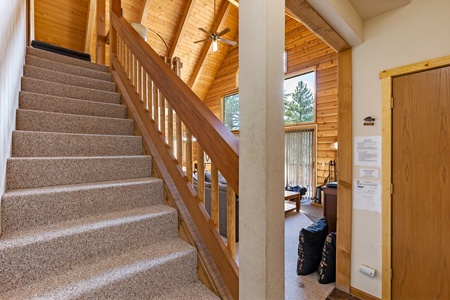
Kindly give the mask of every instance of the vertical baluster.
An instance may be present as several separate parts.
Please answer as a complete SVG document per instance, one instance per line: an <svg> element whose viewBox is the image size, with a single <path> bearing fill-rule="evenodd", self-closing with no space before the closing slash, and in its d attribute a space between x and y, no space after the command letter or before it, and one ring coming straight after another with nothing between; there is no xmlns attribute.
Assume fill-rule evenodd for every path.
<svg viewBox="0 0 450 300"><path fill-rule="evenodd" d="M159 123L159 108L158 110L159 104L159 91L154 81L153 83L153 106L154 104L153 111L153 118L158 129L160 128Z"/></svg>
<svg viewBox="0 0 450 300"><path fill-rule="evenodd" d="M139 61L137 61L137 94L140 96L137 98L142 99L142 67Z"/></svg>
<svg viewBox="0 0 450 300"><path fill-rule="evenodd" d="M152 80L151 81L150 76L149 74L149 79L148 94L149 92L148 101L148 105L147 109L149 113L149 115L153 120L153 114L152 116L153 109L153 105L154 91L154 87L153 89L154 84Z"/></svg>
<svg viewBox="0 0 450 300"><path fill-rule="evenodd" d="M218 229L219 231L219 196L218 175L218 170L214 163L212 161L211 166L211 218L217 230Z"/></svg>
<svg viewBox="0 0 450 300"><path fill-rule="evenodd" d="M130 83L132 79L132 55L130 50L128 47L128 53L129 57L128 58L129 62L128 60L129 68L129 74L128 72Z"/></svg>
<svg viewBox="0 0 450 300"><path fill-rule="evenodd" d="M152 91L152 82L149 75L147 73L147 96L145 106L145 108L148 112L150 108L148 107L151 107L151 103ZM151 113L150 114L151 116Z"/></svg>
<svg viewBox="0 0 450 300"><path fill-rule="evenodd" d="M124 47L124 68L125 72L127 75L127 77L129 72L128 67L128 48L125 44Z"/></svg>
<svg viewBox="0 0 450 300"><path fill-rule="evenodd" d="M123 39L121 39L121 63L123 68L124 66L124 49L125 51L124 43Z"/></svg>
<svg viewBox="0 0 450 300"><path fill-rule="evenodd" d="M174 128L173 111L172 107L169 102L167 102L167 114L168 112L167 119L167 127L168 143L172 150L173 150L174 141L173 126Z"/></svg>
<svg viewBox="0 0 450 300"><path fill-rule="evenodd" d="M185 151L186 169L186 173L189 180L192 184L193 168L193 159L192 140L192 136L190 132L186 128L186 140Z"/></svg>
<svg viewBox="0 0 450 300"><path fill-rule="evenodd" d="M148 78L147 72L144 69L143 72L143 76L142 91L143 89L142 96L142 102L145 103L145 109L147 109L147 102L148 104L147 96Z"/></svg>
<svg viewBox="0 0 450 300"><path fill-rule="evenodd" d="M177 114L176 115L176 149L176 156L180 164L182 165L183 162L182 157L182 131L181 124L182 126L181 120Z"/></svg>
<svg viewBox="0 0 450 300"><path fill-rule="evenodd" d="M130 70L129 74L130 78L129 79L131 84L133 84L133 54L131 53L131 49L129 49L129 54L130 58L128 59L130 59L129 63L131 64L129 66Z"/></svg>
<svg viewBox="0 0 450 300"><path fill-rule="evenodd" d="M117 46L118 50L118 60L121 66L123 67L122 60L122 40L119 35L118 40L118 48Z"/></svg>
<svg viewBox="0 0 450 300"><path fill-rule="evenodd" d="M205 168L204 153L203 148L199 145L201 144L197 143L197 158L198 186L198 195L203 205L205 205L205 189L204 185L205 177Z"/></svg>
<svg viewBox="0 0 450 300"><path fill-rule="evenodd" d="M129 48L127 48L128 58L128 79L131 80L132 76L132 67L131 62L132 58L131 57L131 53Z"/></svg>
<svg viewBox="0 0 450 300"><path fill-rule="evenodd" d="M138 72L137 59L133 53L133 85L135 88L136 93L137 91L137 74Z"/></svg>
<svg viewBox="0 0 450 300"><path fill-rule="evenodd" d="M160 126L160 130L164 137L165 138L166 138L165 125L166 116L165 105L166 101L164 96L160 91L159 94L159 116Z"/></svg>
<svg viewBox="0 0 450 300"><path fill-rule="evenodd" d="M236 206L235 193L228 185L227 188L227 241L227 245L230 252L233 258L236 258Z"/></svg>

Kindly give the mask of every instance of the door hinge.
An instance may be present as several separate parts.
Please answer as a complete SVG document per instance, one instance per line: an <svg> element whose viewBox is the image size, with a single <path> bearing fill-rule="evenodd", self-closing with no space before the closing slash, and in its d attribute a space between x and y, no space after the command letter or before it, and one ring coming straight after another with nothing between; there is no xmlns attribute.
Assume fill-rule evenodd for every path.
<svg viewBox="0 0 450 300"><path fill-rule="evenodd" d="M391 97L390 102L390 106L392 110L394 106L394 97Z"/></svg>
<svg viewBox="0 0 450 300"><path fill-rule="evenodd" d="M390 185L390 194L393 195L394 190L394 186L392 182Z"/></svg>

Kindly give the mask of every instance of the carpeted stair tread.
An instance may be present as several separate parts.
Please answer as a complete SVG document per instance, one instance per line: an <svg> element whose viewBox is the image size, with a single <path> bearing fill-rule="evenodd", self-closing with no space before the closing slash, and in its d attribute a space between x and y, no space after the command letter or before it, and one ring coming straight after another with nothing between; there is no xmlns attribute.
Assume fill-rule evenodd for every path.
<svg viewBox="0 0 450 300"><path fill-rule="evenodd" d="M7 233L3 235L0 244L0 250L2 254L2 263L0 267L0 292L4 292L13 288L31 283L42 278L69 270L78 265L85 265L98 262L103 259L154 244L154 243L177 238L178 234L177 226L178 222L176 210L166 205L154 205L148 207L75 220L22 232Z"/></svg>
<svg viewBox="0 0 450 300"><path fill-rule="evenodd" d="M198 282L193 282L195 283L185 284L181 286L173 288L166 293L158 295L158 300L171 300L175 299L190 300L216 300L220 298L210 290L205 287L202 283Z"/></svg>
<svg viewBox="0 0 450 300"><path fill-rule="evenodd" d="M6 179L7 190L31 188L39 187L85 183L99 182L126 179L150 177L151 173L152 162L149 156L139 155L141 156L119 156L97 157L71 157L53 158L55 157L43 158L38 157L32 158L9 158L7 161L7 181Z"/></svg>
<svg viewBox="0 0 450 300"><path fill-rule="evenodd" d="M12 157L56 157L79 156L121 156L138 155L142 154L142 138L138 136L105 135L87 134L62 133L35 131L27 131L15 130L12 135Z"/></svg>
<svg viewBox="0 0 450 300"><path fill-rule="evenodd" d="M30 55L26 55L25 60L25 65L32 66L41 68L75 75L82 76L99 80L108 81L112 81L112 77L110 73L107 73L90 69L85 68L63 63L57 62L43 58L35 56Z"/></svg>
<svg viewBox="0 0 450 300"><path fill-rule="evenodd" d="M17 130L32 131L54 132L67 133L94 134L119 135L133 135L134 131L134 121L130 119L107 118L103 117L76 115L30 110L18 109L16 112L16 126Z"/></svg>
<svg viewBox="0 0 450 300"><path fill-rule="evenodd" d="M196 269L196 255L192 246L178 239L157 242L152 246L135 250L103 260L91 265L79 266L65 273L45 278L35 283L4 293L1 298L6 300L19 299L135 299L166 299L160 293L173 288L171 282L177 282L188 287L192 285L198 286L196 273L191 271ZM210 298L197 298L201 300Z"/></svg>
<svg viewBox="0 0 450 300"><path fill-rule="evenodd" d="M124 105L108 103L71 98L48 95L22 91L19 91L19 108L24 109L70 114L96 116L114 118L127 118L127 110Z"/></svg>
<svg viewBox="0 0 450 300"><path fill-rule="evenodd" d="M34 188L14 190L7 191L2 198L2 233L24 230L84 217L154 205L163 203L163 191L162 180L155 178L149 177L147 178L127 179L123 180L93 183Z"/></svg>
<svg viewBox="0 0 450 300"><path fill-rule="evenodd" d="M85 68L96 70L102 72L108 72L109 68L106 66L74 58L73 58L58 54L31 47L27 47L26 54L43 58L54 61L72 65Z"/></svg>
<svg viewBox="0 0 450 300"><path fill-rule="evenodd" d="M119 93L88 88L70 85L37 79L26 77L22 77L21 82L21 87L22 91L32 92L35 93L49 95L64 97L108 103L119 104L121 103L121 96Z"/></svg>
<svg viewBox="0 0 450 300"><path fill-rule="evenodd" d="M50 81L56 83L60 83L68 85L81 87L93 89L102 90L112 92L116 92L116 84L113 82L109 82L101 80L94 79L81 76L64 73L32 66L24 65L24 72L23 76L28 78L32 78L46 81Z"/></svg>

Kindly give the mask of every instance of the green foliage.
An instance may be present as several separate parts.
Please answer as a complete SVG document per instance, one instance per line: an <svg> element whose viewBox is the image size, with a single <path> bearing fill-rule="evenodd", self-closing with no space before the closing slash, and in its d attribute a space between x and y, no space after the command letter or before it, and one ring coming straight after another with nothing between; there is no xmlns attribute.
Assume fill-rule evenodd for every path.
<svg viewBox="0 0 450 300"><path fill-rule="evenodd" d="M295 89L293 93L284 95L285 116L285 124L295 124L303 122L314 122L314 99L313 95L311 91L303 81L300 81Z"/></svg>
<svg viewBox="0 0 450 300"><path fill-rule="evenodd" d="M225 126L231 130L239 130L239 94L236 94L224 97L223 102L224 100L223 106L224 104L224 118L223 118Z"/></svg>

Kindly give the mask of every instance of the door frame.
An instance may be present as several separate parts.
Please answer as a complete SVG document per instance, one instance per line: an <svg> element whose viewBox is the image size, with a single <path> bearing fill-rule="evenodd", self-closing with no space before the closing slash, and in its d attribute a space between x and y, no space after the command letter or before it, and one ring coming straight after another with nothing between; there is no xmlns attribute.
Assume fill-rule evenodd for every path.
<svg viewBox="0 0 450 300"><path fill-rule="evenodd" d="M450 66L450 55L442 57L408 65L392 69L381 71L379 75L382 83L382 299L391 299L392 287L392 259L391 255L392 249L392 206L391 197L392 191L391 187L392 179L392 112L391 103L393 87L392 86L392 78L397 76L406 75L419 72L443 67Z"/></svg>

